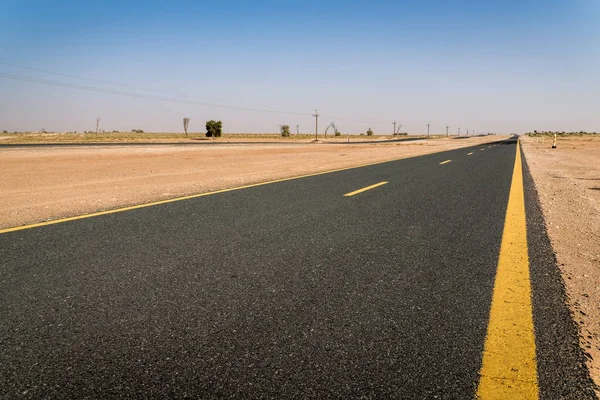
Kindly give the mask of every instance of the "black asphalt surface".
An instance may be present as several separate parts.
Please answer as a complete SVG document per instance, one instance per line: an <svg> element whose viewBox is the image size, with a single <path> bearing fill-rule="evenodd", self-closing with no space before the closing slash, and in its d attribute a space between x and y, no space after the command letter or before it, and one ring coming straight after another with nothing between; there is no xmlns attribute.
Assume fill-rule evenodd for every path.
<svg viewBox="0 0 600 400"><path fill-rule="evenodd" d="M339 141L337 142L327 142L325 143L334 144L374 144L393 143L406 142L424 140L429 138L425 137L406 137L396 138L385 140L372 140L366 139L366 140L362 136L354 137L348 143Z"/></svg>
<svg viewBox="0 0 600 400"><path fill-rule="evenodd" d="M215 195L0 235L0 387L6 398L274 398L471 399L475 396L515 155L515 142L463 149L223 193ZM525 180L540 391L542 399L593 399L592 385L577 344L577 333L564 302L564 288L549 244L533 186L526 169ZM383 181L390 183L350 198L343 194Z"/></svg>

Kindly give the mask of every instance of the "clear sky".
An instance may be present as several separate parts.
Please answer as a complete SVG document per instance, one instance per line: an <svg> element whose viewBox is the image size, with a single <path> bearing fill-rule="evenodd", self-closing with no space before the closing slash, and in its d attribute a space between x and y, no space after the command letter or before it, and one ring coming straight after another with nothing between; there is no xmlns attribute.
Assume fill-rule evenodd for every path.
<svg viewBox="0 0 600 400"><path fill-rule="evenodd" d="M314 108L321 112L320 127L334 121L342 133L358 133L371 128L377 133L390 133L394 117L408 133L424 133L429 122L433 133L471 129L481 132L523 132L531 130L600 131L600 2L596 0L478 1L425 0L417 1L137 1L55 1L4 0L0 1L0 130L95 130L95 117L101 117L101 128L111 130L182 131L182 117L191 117L190 131L203 131L206 119L223 119L224 132L276 132L279 124L300 125L301 132L314 132Z"/></svg>

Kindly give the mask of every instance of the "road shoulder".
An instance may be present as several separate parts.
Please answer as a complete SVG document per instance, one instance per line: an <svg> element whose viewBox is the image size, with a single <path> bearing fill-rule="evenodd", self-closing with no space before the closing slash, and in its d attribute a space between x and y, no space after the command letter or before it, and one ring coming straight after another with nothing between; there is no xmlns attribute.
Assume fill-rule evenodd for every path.
<svg viewBox="0 0 600 400"><path fill-rule="evenodd" d="M527 160L523 156L523 171L530 265L533 294L534 324L535 325L538 369L538 377L541 399L596 399L593 389L594 384L590 377L585 361L585 355L579 346L578 331L568 307L564 283L546 230L546 226L538 198L538 194L531 175Z"/></svg>

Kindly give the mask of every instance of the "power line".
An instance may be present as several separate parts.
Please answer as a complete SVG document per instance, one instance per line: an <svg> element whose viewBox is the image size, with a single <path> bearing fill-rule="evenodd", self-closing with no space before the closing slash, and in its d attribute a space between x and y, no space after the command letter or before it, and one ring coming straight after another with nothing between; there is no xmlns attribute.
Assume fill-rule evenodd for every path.
<svg viewBox="0 0 600 400"><path fill-rule="evenodd" d="M56 72L35 68L22 66L8 63L4 62L0 62L0 65L4 65L10 67L24 69L49 74L77 79L84 80L91 82L106 84L134 89L139 90L160 93L165 93L158 90L143 88L136 86L113 82L95 79L74 75Z"/></svg>
<svg viewBox="0 0 600 400"><path fill-rule="evenodd" d="M145 88L138 86L131 85L110 81L95 79L76 75L68 74L42 69L23 66L4 62L0 62L1 65L33 71L59 76L83 80L91 82L117 86L141 91L150 92L161 94L168 94L167 92L159 90ZM228 106L224 103L234 103L233 105L237 107L246 107L238 103L237 105L235 101L227 100L218 100L201 97L196 97L195 101L201 101L213 104L220 104L223 106ZM188 97L185 94L177 93L177 96L183 96ZM304 114L302 111L292 111L300 114ZM268 106L258 107L261 108L269 108Z"/></svg>
<svg viewBox="0 0 600 400"><path fill-rule="evenodd" d="M141 98L175 103L197 105L220 108L233 109L247 111L294 115L310 115L306 113L260 108L220 104L203 101L197 101L187 100L170 97L166 97L151 95L127 92L111 89L106 89L92 86L82 85L26 76L10 74L0 72L0 77L7 79L48 85L87 91L119 95L137 98Z"/></svg>
<svg viewBox="0 0 600 400"><path fill-rule="evenodd" d="M14 80L48 85L66 88L118 95L177 103L184 104L200 105L220 108L233 109L248 111L274 113L290 115L311 115L303 112L277 110L264 108L249 107L233 105L228 105L206 101L197 101L152 95L128 92L118 90L58 81L21 75L11 74L0 72L0 77ZM334 119L356 122L369 123L382 123L382 121L349 119L349 118L330 116L327 117ZM137 88L134 86L124 85L80 77L76 78L83 79L95 82L100 82L118 85L126 87ZM54 73L57 75L68 76L70 75Z"/></svg>
<svg viewBox="0 0 600 400"><path fill-rule="evenodd" d="M167 92L152 89L144 88L137 86L120 83L109 81L96 79L75 75L56 72L43 69L28 67L4 62L0 62L1 65L49 74L76 79L84 80L90 82L99 83L116 86L143 91L165 94ZM361 120L349 118L339 117L328 115L323 115L324 117L339 120L362 123L378 123L380 124L387 123L386 121L366 119ZM258 111L260 109L236 105L230 106L226 104L222 104L226 101L217 101L205 98L198 98L200 101L210 103L205 105L217 106L218 105L224 107L240 107L254 111L254 110ZM284 112L285 113L292 114L296 113L296 111ZM305 113L297 111L297 115L304 115ZM44 79L42 78L30 78L33 79ZM136 97L143 97L143 95L139 95ZM232 101L227 101L230 103L235 103ZM38 84L43 82L34 82ZM132 94L123 94L127 96ZM421 126L416 124L412 126ZM182 102L186 100L178 100Z"/></svg>
<svg viewBox="0 0 600 400"><path fill-rule="evenodd" d="M0 62L0 65L23 69L70 78L83 80L91 82L123 87L142 91L158 93L165 93L167 92L152 89L144 88L137 86L109 81L96 79L70 74L61 73L42 69L23 66L4 62ZM239 107L253 111L263 110L262 109L235 105L231 105L223 104L225 101L217 101L205 98L198 98L200 101L208 103L206 105L226 107ZM324 117L339 120L362 123L387 123L387 121L368 119L356 119L327 115L323 115ZM305 115L305 113L298 111L294 111L288 112L283 110L282 113L297 115ZM53 84L67 85L72 85L69 83L65 83L52 80ZM95 89L104 91L113 89L90 88L91 91ZM36 79L45 80L42 78L38 78L26 77L29 79ZM180 99L172 99L181 102L187 101ZM146 95L140 95L136 94L136 97L143 97ZM132 96L132 93L123 94L123 95ZM422 126L419 124L414 124L411 126ZM120 94L122 93L104 92L107 93ZM34 82L37 83L45 83L43 82ZM227 102L233 103L231 100ZM267 107L262 108L267 109Z"/></svg>
<svg viewBox="0 0 600 400"><path fill-rule="evenodd" d="M207 106L221 108L249 111L293 115L311 115L303 112L278 110L263 108L229 105L205 101L199 101L180 99L172 97L166 97L146 94L127 92L118 90L58 81L21 75L11 74L0 72L0 77L2 78L20 81L80 90L118 95L177 103ZM363 123L389 123L385 121L366 119L361 120L329 115L322 115L332 119ZM89 80L97 82L104 82L106 81ZM420 126L416 124L412 126Z"/></svg>
<svg viewBox="0 0 600 400"><path fill-rule="evenodd" d="M301 115L306 116L311 115L306 112L279 110L268 107L251 107L240 105L230 104L226 104L222 101L217 101L204 98L198 98L195 100L190 100L169 96L162 96L130 92L114 89L98 87L34 77L0 72L0 78L47 85L80 90L117 95L183 104L187 104L255 112L259 112L290 115ZM21 66L0 61L0 65L23 69L92 82L149 92L160 93L167 93L157 90L144 88L137 86L103 80L96 79L75 75L62 73L36 68ZM319 115L331 119L360 123L377 124L386 124L390 121L371 119L358 119L342 117L330 115ZM429 126L435 126L435 124L406 124L403 126L410 126L414 127L427 126L429 132Z"/></svg>
<svg viewBox="0 0 600 400"><path fill-rule="evenodd" d="M340 120L352 122L365 123L389 124L389 121L376 120L366 119L355 119L336 116L328 115L321 115L321 116L332 119L336 120Z"/></svg>

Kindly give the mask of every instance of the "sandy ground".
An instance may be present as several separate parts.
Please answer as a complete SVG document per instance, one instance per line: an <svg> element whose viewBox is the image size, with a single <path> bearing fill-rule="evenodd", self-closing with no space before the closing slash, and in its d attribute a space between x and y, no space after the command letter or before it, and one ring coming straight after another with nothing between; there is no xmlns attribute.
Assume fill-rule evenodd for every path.
<svg viewBox="0 0 600 400"><path fill-rule="evenodd" d="M0 148L0 169L2 176L0 180L0 228L4 228L96 211L248 184L274 179L386 160L402 158L473 145L501 139L498 135L465 139L441 139L399 143L387 143L359 145L305 144L301 143L289 145L269 144L195 146L141 146L22 148Z"/></svg>
<svg viewBox="0 0 600 400"><path fill-rule="evenodd" d="M522 140L524 152L538 191L550 238L564 279L572 313L579 327L581 347L588 353L588 366L595 382L600 385L600 138L582 137L558 138L557 149L551 149L552 141L547 138L542 145L539 138L526 138Z"/></svg>

